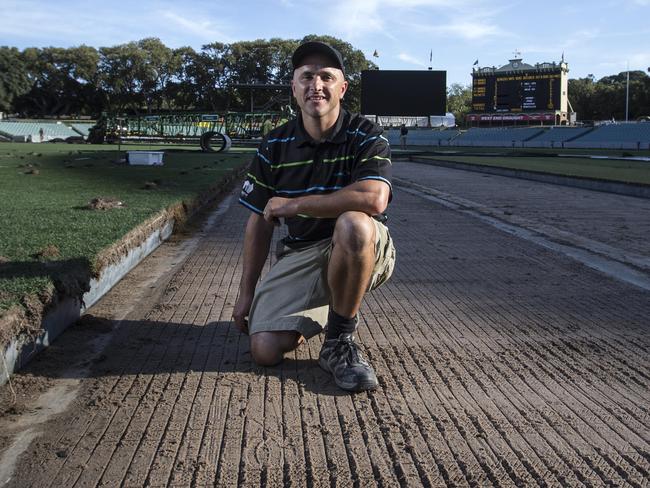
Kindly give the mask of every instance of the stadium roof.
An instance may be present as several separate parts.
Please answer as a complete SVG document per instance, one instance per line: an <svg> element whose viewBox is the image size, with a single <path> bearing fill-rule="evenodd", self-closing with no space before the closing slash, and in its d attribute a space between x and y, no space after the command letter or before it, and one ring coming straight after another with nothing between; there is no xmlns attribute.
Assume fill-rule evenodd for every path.
<svg viewBox="0 0 650 488"><path fill-rule="evenodd" d="M516 58L509 60L509 63L498 68L494 67L477 67L472 69L472 76L480 76L509 73L514 74L525 72L553 71L560 69L564 72L568 72L568 64L562 59L560 63L554 62L544 62L533 65L523 62L521 58Z"/></svg>
<svg viewBox="0 0 650 488"><path fill-rule="evenodd" d="M535 67L527 63L523 63L521 58L509 60L509 63L495 70L495 72L517 71L530 70L535 69Z"/></svg>

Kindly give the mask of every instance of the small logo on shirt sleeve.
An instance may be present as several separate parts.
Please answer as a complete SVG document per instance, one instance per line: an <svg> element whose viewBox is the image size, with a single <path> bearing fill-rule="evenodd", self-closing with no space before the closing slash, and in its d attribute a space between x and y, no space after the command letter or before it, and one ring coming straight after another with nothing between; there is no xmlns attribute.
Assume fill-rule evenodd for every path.
<svg viewBox="0 0 650 488"><path fill-rule="evenodd" d="M254 184L249 180L246 180L243 185L242 189L241 194L242 197L246 197L252 192L254 188Z"/></svg>

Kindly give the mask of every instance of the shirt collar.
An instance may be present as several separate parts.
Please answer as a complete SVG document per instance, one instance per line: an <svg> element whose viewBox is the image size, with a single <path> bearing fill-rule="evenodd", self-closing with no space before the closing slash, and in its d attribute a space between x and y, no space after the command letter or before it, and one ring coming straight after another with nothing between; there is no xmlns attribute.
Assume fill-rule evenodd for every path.
<svg viewBox="0 0 650 488"><path fill-rule="evenodd" d="M347 138L346 136L345 123L349 117L349 113L342 107L341 107L334 129L328 137L320 143L330 142L328 143L340 144L345 142ZM319 142L315 141L306 131L303 124L301 111L297 118L297 129L298 141L297 145L301 147L305 145L311 145L315 146L319 144Z"/></svg>

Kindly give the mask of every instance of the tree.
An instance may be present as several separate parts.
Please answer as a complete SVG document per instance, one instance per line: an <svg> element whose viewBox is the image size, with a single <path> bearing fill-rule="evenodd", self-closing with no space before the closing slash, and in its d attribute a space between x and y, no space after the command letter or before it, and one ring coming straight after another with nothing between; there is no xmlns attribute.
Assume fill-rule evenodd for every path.
<svg viewBox="0 0 650 488"><path fill-rule="evenodd" d="M96 105L97 99L96 95L97 67L99 56L96 50L92 47L83 45L78 47L68 48L62 48L50 47L41 49L37 48L28 48L24 50L21 56L26 67L31 84L31 90L15 101L15 109L29 115L45 115L56 116L75 113L85 113L91 111Z"/></svg>
<svg viewBox="0 0 650 488"><path fill-rule="evenodd" d="M592 75L585 78L575 79L568 79L568 97L573 109L581 120L594 120L595 113L594 109L593 100L596 87L593 76Z"/></svg>
<svg viewBox="0 0 650 488"><path fill-rule="evenodd" d="M21 55L20 51L14 47L0 46L0 111L13 111L13 104L15 99L30 90L32 84L29 78L27 69Z"/></svg>
<svg viewBox="0 0 650 488"><path fill-rule="evenodd" d="M141 70L142 56L135 41L130 43L109 47L100 48L100 60L99 67L101 87L106 97L106 111L111 112L122 112L130 108L137 112L144 102L140 91L138 70Z"/></svg>
<svg viewBox="0 0 650 488"><path fill-rule="evenodd" d="M604 77L596 82L592 74L585 78L569 80L569 100L581 120L608 120L613 118L617 120L625 120L625 103L627 84L627 71ZM639 117L650 113L650 77L642 71L630 71L629 101L629 119L633 120Z"/></svg>
<svg viewBox="0 0 650 488"><path fill-rule="evenodd" d="M138 41L137 45L141 57L138 72L140 88L145 104L148 113L155 109L170 108L174 102L165 98L165 89L180 69L182 60L180 54L167 47L158 38L148 38Z"/></svg>
<svg viewBox="0 0 650 488"><path fill-rule="evenodd" d="M174 51L167 47L158 38L147 38L139 41L100 49L101 58L99 69L101 76L101 85L107 97L107 110L112 111L130 110L137 113L144 109L147 113L174 105L172 101L165 98L166 86L177 76L183 61L182 55L183 51Z"/></svg>
<svg viewBox="0 0 650 488"><path fill-rule="evenodd" d="M182 47L177 49L173 50L172 55L175 60L175 73L170 78L163 88L164 94L163 96L167 103L169 108L187 110L196 107L199 102L192 77L193 69L199 62L196 51L190 47Z"/></svg>
<svg viewBox="0 0 650 488"><path fill-rule="evenodd" d="M464 85L457 83L453 83L447 90L447 112L451 112L455 117L457 125L463 125L465 121L465 116L471 111L472 95L472 89L470 85Z"/></svg>

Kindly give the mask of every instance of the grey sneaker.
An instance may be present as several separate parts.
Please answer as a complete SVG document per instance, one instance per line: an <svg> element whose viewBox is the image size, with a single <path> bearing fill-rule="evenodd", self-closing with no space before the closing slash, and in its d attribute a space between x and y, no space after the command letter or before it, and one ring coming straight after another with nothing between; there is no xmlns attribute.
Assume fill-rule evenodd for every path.
<svg viewBox="0 0 650 488"><path fill-rule="evenodd" d="M357 392L376 389L379 384L374 371L367 361L362 357L351 333L343 333L336 339L325 340L319 355L319 364L322 369L332 374L335 382L340 388L350 391Z"/></svg>

